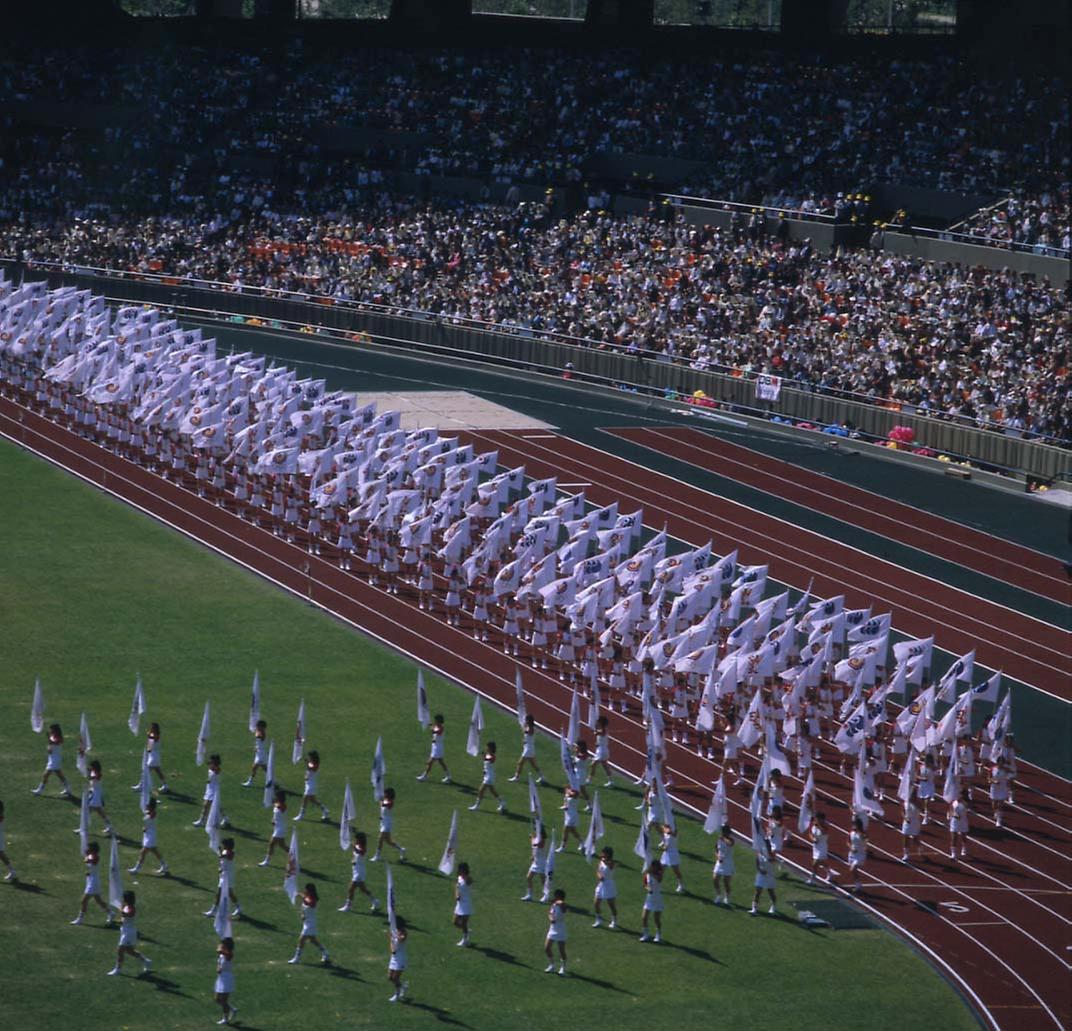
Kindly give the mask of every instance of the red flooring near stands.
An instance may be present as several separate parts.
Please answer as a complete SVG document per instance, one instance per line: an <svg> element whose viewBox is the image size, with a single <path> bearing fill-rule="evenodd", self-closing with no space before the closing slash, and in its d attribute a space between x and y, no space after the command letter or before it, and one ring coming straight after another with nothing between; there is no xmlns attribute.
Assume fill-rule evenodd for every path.
<svg viewBox="0 0 1072 1031"><path fill-rule="evenodd" d="M1020 1031L1072 1024L1068 985L1072 919L1069 903L1070 855L1072 848L1072 784L1024 763L1004 834L980 814L975 815L969 860L955 865L946 858L946 829L933 824L925 829L925 861L913 867L899 863L901 844L892 804L886 820L873 820L862 905L910 939L962 989L990 1027ZM514 704L514 660L415 606L412 598L392 596L213 504L79 437L7 399L0 399L0 433L329 611L509 710ZM526 439L526 433L498 432L474 435L501 449L504 462L525 461L530 475L558 474L561 483L585 482L590 499L645 504L646 523L669 522L671 534L689 541L713 536L723 546L737 525L745 561L758 561L767 543L774 575L802 586L815 565L816 591L878 599L882 583L913 576L886 564L878 581L852 573L865 557L814 535L796 535L787 524L766 525L767 516L736 506L731 512L717 498L564 438ZM718 765L679 745L668 742L667 762L678 802L698 813L706 811ZM952 621L953 611L921 596L934 593L934 583L910 581L890 593L903 600L894 621L911 633L910 617L934 622L942 645L956 649L971 627L941 622L932 612ZM816 768L816 788L830 818L834 869L844 876L851 782L822 762ZM556 678L523 666L527 707L542 727L555 732L568 720L569 692ZM610 714L614 763L634 775L644 764L644 732L634 715ZM747 825L748 785L732 792L731 821L739 830ZM1039 668L1061 661L1025 638L1023 662ZM809 855L795 834L787 858L803 864ZM790 777L788 800L798 798L800 785ZM977 788L979 814L988 810ZM792 538L792 558L783 557ZM999 646L1011 658L1013 645Z"/></svg>

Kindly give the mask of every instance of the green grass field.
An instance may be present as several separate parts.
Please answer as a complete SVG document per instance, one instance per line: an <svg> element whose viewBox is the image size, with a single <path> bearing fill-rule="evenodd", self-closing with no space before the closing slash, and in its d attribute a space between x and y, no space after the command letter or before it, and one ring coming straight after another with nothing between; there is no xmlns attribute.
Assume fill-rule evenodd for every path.
<svg viewBox="0 0 1072 1031"><path fill-rule="evenodd" d="M717 1022L737 1029L918 1026L973 1027L976 1023L955 992L909 948L884 931L809 932L797 926L789 900L808 899L810 890L793 879L779 882L780 921L710 905L710 840L693 821L682 820L683 871L694 895L667 898L663 946L637 943L641 900L633 789L601 790L609 843L622 861L618 879L622 932L591 929L592 868L577 853L560 855L556 883L569 892L571 978L543 974L544 907L519 902L528 861L526 791L505 781L520 746L515 721L485 708L489 736L498 740L508 815L468 812L480 766L463 751L471 695L429 676L430 704L447 717L447 756L456 784L414 783L428 746L414 715L415 666L259 579L13 447L0 442L0 621L1 791L7 807L7 848L21 875L19 885L0 884L0 939L5 1026L13 1028L203 1027L219 1017L212 1001L215 935L204 916L217 876L205 833L193 826L205 774L193 762L201 708L212 701L212 748L224 757L223 799L237 838L236 888L248 918L236 923L236 1003L246 1027L518 1028L529 1022L545 1030L610 1023L618 1029ZM408 847L410 862L394 868L399 909L411 923L409 979L414 1002L401 1007L387 1005L385 919L358 906L353 914L336 913L350 874L335 825L299 824L303 870L321 892L320 933L338 966L322 970L308 948L303 967L287 966L299 927L283 890L282 858L259 870L269 818L258 791L242 790L252 750L245 724L253 669L261 671L262 711L277 742L277 774L286 787L300 788L300 770L288 761L298 701L306 700L308 743L322 754L321 792L337 817L347 776L357 798L358 826L376 831L368 770L376 737L383 736L390 783L398 790L395 837ZM54 796L30 797L44 764L45 741L28 726L33 678L42 677L49 722L60 721L67 736L65 767L73 777L79 715L85 710L105 774L106 806L121 835L123 868L133 863L140 825L136 793L142 739L130 735L126 721L137 671L144 678L149 719L161 722L164 764L173 793L160 797L159 842L175 877L123 876L137 892L144 951L155 960L154 977L107 978L117 937L93 911L86 927L71 927L82 884L75 806ZM475 877L472 951L458 950L451 920L452 882L435 871L454 807L460 810L459 857L470 862ZM751 892L751 854L739 844L734 902L745 906ZM552 785L561 783L555 743L541 740L538 755ZM544 814L556 815L560 796L551 786L543 789ZM385 870L370 863L370 885L382 898Z"/></svg>

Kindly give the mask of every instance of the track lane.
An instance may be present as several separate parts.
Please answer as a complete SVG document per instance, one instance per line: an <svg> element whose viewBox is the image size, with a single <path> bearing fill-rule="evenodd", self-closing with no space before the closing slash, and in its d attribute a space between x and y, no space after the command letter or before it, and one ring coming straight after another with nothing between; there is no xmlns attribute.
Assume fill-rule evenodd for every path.
<svg viewBox="0 0 1072 1031"><path fill-rule="evenodd" d="M803 468L691 427L608 427L604 432L700 468L867 530L1067 606L1072 605L1072 582L1065 564L1058 559L983 531L881 496L829 476Z"/></svg>

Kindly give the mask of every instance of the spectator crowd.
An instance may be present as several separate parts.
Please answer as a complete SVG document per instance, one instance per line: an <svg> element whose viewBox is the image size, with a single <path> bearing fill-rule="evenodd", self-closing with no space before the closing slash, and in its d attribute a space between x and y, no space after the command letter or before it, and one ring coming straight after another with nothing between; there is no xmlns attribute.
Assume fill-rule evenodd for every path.
<svg viewBox="0 0 1072 1031"><path fill-rule="evenodd" d="M597 209L565 217L543 203L428 202L391 186L398 170L478 176L500 184L581 184L586 157L601 151L650 154L696 161L690 191L819 211L837 209L846 190L887 179L984 192L1017 183L1019 191L967 228L975 235L1054 247L1068 244L1066 94L1057 81L978 76L953 60L826 63L771 55L669 62L618 54L371 52L308 56L298 47L280 55L183 49L75 54L61 63L41 54L0 65L8 131L0 148L0 256L220 282L231 289L265 288L498 325L510 331L564 337L734 374L773 374L806 388L847 393L1062 439L1072 436L1068 389L1070 319L1062 292L1009 271L958 270L862 249L819 253L810 243L764 232L761 219L727 229L688 226L663 210L623 219ZM88 112L77 127L24 124L28 104L39 124L60 104ZM365 130L349 153L341 143L348 126Z"/></svg>

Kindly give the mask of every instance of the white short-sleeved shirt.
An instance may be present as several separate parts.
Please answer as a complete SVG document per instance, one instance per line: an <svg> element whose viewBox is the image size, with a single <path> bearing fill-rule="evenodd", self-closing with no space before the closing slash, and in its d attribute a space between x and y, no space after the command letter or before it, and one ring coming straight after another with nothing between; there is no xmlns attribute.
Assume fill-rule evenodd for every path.
<svg viewBox="0 0 1072 1031"><path fill-rule="evenodd" d="M46 769L58 771L62 768L62 745L49 743L46 765Z"/></svg>
<svg viewBox="0 0 1072 1031"><path fill-rule="evenodd" d="M85 880L84 895L100 895L100 889L98 861L92 860L87 857L84 861L85 865Z"/></svg>
<svg viewBox="0 0 1072 1031"><path fill-rule="evenodd" d="M217 955L217 974L214 986L214 991L218 994L230 994L234 989L234 977L232 969L232 960L222 955Z"/></svg>
<svg viewBox="0 0 1072 1031"><path fill-rule="evenodd" d="M734 850L734 841L725 837L719 837L717 844L717 853L714 874L720 876L731 876L735 873Z"/></svg>
<svg viewBox="0 0 1072 1031"><path fill-rule="evenodd" d="M156 830L156 821L155 817L148 814L143 814L143 823L142 848L155 848L157 839Z"/></svg>
<svg viewBox="0 0 1072 1031"><path fill-rule="evenodd" d="M317 908L315 902L311 904L303 900L301 910L302 923L301 934L305 936L313 937L317 936Z"/></svg>
<svg viewBox="0 0 1072 1031"><path fill-rule="evenodd" d="M601 858L598 867L598 871L601 875L601 879L597 883L594 897L604 900L611 900L617 898L614 867Z"/></svg>
<svg viewBox="0 0 1072 1031"><path fill-rule="evenodd" d="M645 875L645 888L646 894L642 909L652 912L662 912L663 908L663 901L661 883L653 874L649 873Z"/></svg>
<svg viewBox="0 0 1072 1031"><path fill-rule="evenodd" d="M394 947L389 962L389 970L398 971L402 971L406 969L407 965L407 941L394 940Z"/></svg>
<svg viewBox="0 0 1072 1031"><path fill-rule="evenodd" d="M285 840L286 836L286 814L284 809L277 807L273 808L272 821L272 838Z"/></svg>
<svg viewBox="0 0 1072 1031"><path fill-rule="evenodd" d="M212 801L218 796L219 790L219 771L209 769L208 773L203 798L204 801Z"/></svg>
<svg viewBox="0 0 1072 1031"><path fill-rule="evenodd" d="M393 828L393 807L381 804L380 813L380 833L390 833Z"/></svg>
<svg viewBox="0 0 1072 1031"><path fill-rule="evenodd" d="M363 883L366 878L366 856L365 852L352 849L351 854L351 861L352 865L351 874L351 880L356 883Z"/></svg>
<svg viewBox="0 0 1072 1031"><path fill-rule="evenodd" d="M495 783L495 760L486 756L483 761L483 784L491 786Z"/></svg>
<svg viewBox="0 0 1072 1031"><path fill-rule="evenodd" d="M535 758L535 734L527 731L523 735L522 758Z"/></svg>
<svg viewBox="0 0 1072 1031"><path fill-rule="evenodd" d="M567 942L566 911L564 903L556 902L550 907L549 916L549 926L547 936L549 940Z"/></svg>
<svg viewBox="0 0 1072 1031"><path fill-rule="evenodd" d="M546 842L540 844L533 842L531 845L531 861L529 869L529 873L542 875L546 872L547 846Z"/></svg>
<svg viewBox="0 0 1072 1031"><path fill-rule="evenodd" d="M454 911L454 915L459 916L470 916L472 913L472 906L471 885L467 883L463 876L458 876L456 883L456 889L457 893Z"/></svg>
<svg viewBox="0 0 1072 1031"><path fill-rule="evenodd" d="M444 754L444 734L442 729L432 731L431 750L431 758L436 759L441 759Z"/></svg>
<svg viewBox="0 0 1072 1031"><path fill-rule="evenodd" d="M564 811L564 827L577 827L577 798L571 797L566 800L566 807Z"/></svg>

